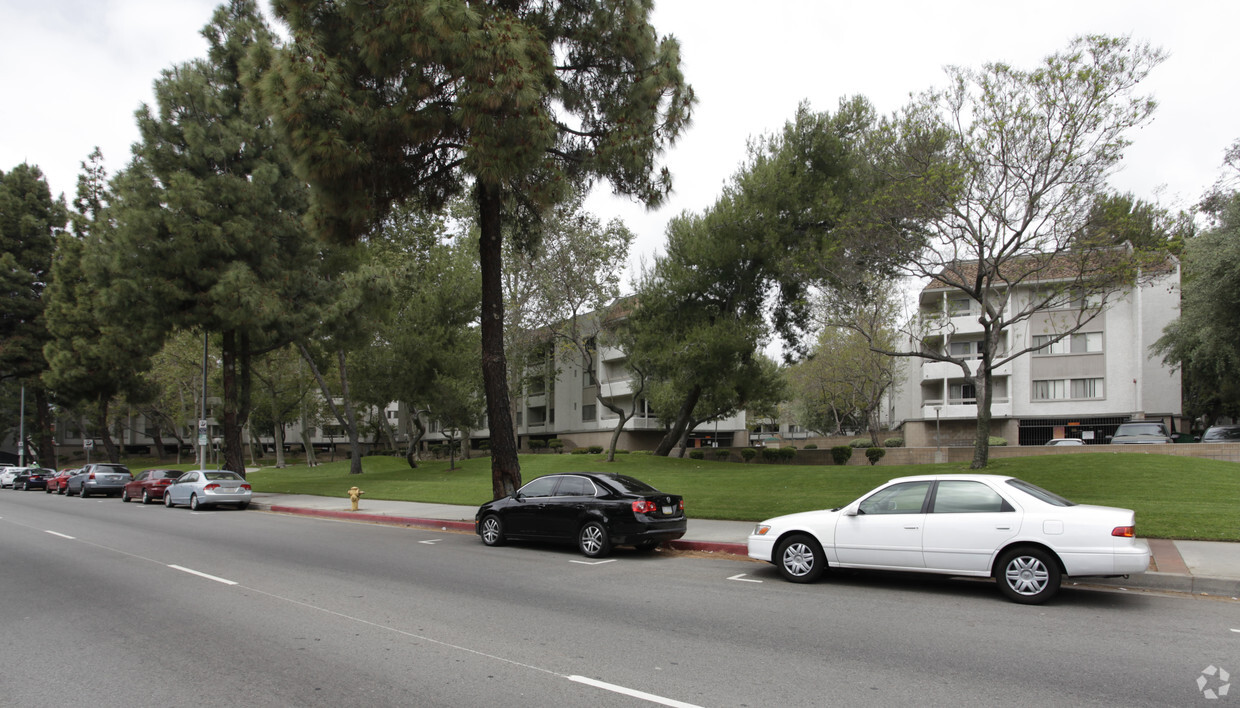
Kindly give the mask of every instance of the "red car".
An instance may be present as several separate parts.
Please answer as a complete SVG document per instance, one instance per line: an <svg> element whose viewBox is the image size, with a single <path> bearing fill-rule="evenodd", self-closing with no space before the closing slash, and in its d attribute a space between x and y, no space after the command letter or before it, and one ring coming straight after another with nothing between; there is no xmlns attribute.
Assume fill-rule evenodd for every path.
<svg viewBox="0 0 1240 708"><path fill-rule="evenodd" d="M132 481L125 485L121 497L123 502L128 502L132 499L141 499L142 503L149 504L154 500L162 500L167 487L185 472L175 470L157 469L149 469L143 471Z"/></svg>
<svg viewBox="0 0 1240 708"><path fill-rule="evenodd" d="M44 491L49 494L54 493L63 495L65 493L67 482L70 476L77 473L79 469L70 469L66 468L59 471L53 476L47 479L47 485Z"/></svg>

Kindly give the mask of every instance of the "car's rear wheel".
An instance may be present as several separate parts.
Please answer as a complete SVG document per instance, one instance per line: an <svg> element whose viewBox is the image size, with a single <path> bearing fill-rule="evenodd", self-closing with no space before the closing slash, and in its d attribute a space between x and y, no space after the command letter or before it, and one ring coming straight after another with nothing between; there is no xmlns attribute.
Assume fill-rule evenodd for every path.
<svg viewBox="0 0 1240 708"><path fill-rule="evenodd" d="M1034 547L1024 547L1010 550L1002 556L996 567L995 577L1001 591L1008 599L1021 604L1039 604L1049 599L1057 593L1061 582L1061 574L1057 560L1047 551Z"/></svg>
<svg viewBox="0 0 1240 708"><path fill-rule="evenodd" d="M88 497L88 494L84 487L79 490L79 494L78 495L79 497L84 499Z"/></svg>
<svg viewBox="0 0 1240 708"><path fill-rule="evenodd" d="M598 521L591 521L582 526L578 534L578 543L580 551L589 558L596 558L605 556L611 551L611 543L605 528Z"/></svg>
<svg viewBox="0 0 1240 708"><path fill-rule="evenodd" d="M131 501L131 499L128 493L127 489L122 491L121 498L122 502L127 503Z"/></svg>
<svg viewBox="0 0 1240 708"><path fill-rule="evenodd" d="M189 508L193 511L198 511L201 507L201 505L196 494L192 494L190 500L189 504Z"/></svg>
<svg viewBox="0 0 1240 708"><path fill-rule="evenodd" d="M166 490L165 492L163 500L165 508L172 508L174 505L172 501L171 496Z"/></svg>
<svg viewBox="0 0 1240 708"><path fill-rule="evenodd" d="M501 521L498 516L492 514L485 517L481 523L481 531L480 536L485 545L490 546L496 546L503 545L506 540L503 531L503 526Z"/></svg>
<svg viewBox="0 0 1240 708"><path fill-rule="evenodd" d="M789 537L780 542L776 549L775 562L782 576L788 581L800 583L814 582L822 575L826 567L825 555L819 543L810 536L798 534Z"/></svg>
<svg viewBox="0 0 1240 708"><path fill-rule="evenodd" d="M144 490L142 496L142 504L149 505L152 501L151 496L150 498L149 490Z"/></svg>

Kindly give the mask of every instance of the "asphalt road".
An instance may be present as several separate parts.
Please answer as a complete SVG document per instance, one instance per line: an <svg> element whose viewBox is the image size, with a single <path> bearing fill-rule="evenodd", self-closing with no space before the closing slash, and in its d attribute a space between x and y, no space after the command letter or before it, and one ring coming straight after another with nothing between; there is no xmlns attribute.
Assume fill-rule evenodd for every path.
<svg viewBox="0 0 1240 708"><path fill-rule="evenodd" d="M1031 608L1006 602L989 582L866 573L837 574L811 587L784 583L770 566L736 560L618 551L604 563L589 561L572 550L526 545L487 549L475 536L221 509L202 512L2 490L0 508L0 706L544 706L1093 705L1224 705L1205 698L1197 683L1207 667L1240 673L1240 602L1067 587L1052 604ZM1204 687L1218 692L1223 684L1215 670Z"/></svg>

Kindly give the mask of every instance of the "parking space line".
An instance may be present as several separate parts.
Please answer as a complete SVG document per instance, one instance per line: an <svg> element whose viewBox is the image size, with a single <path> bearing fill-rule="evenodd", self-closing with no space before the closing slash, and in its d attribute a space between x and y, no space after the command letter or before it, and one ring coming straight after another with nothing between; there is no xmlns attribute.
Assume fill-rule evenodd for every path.
<svg viewBox="0 0 1240 708"><path fill-rule="evenodd" d="M237 582L204 573L177 565L169 564L167 567L227 585L238 585Z"/></svg>
<svg viewBox="0 0 1240 708"><path fill-rule="evenodd" d="M745 578L746 574L741 574L735 575L726 579L743 582L757 583L761 583L764 581L757 579Z"/></svg>
<svg viewBox="0 0 1240 708"><path fill-rule="evenodd" d="M640 691L580 676L567 676L569 680L646 701L676 708L701 708L693 704L687 703Z"/></svg>

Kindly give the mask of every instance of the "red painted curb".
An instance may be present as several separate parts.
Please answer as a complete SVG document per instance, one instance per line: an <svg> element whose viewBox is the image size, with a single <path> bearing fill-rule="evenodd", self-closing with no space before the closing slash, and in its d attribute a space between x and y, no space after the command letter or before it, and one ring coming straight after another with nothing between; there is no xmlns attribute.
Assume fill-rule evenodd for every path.
<svg viewBox="0 0 1240 708"><path fill-rule="evenodd" d="M434 529L446 528L460 531L475 532L474 522L416 518L376 514L369 514L360 512L323 510L273 505L267 508L273 512L304 515L325 518L361 521L376 523Z"/></svg>

